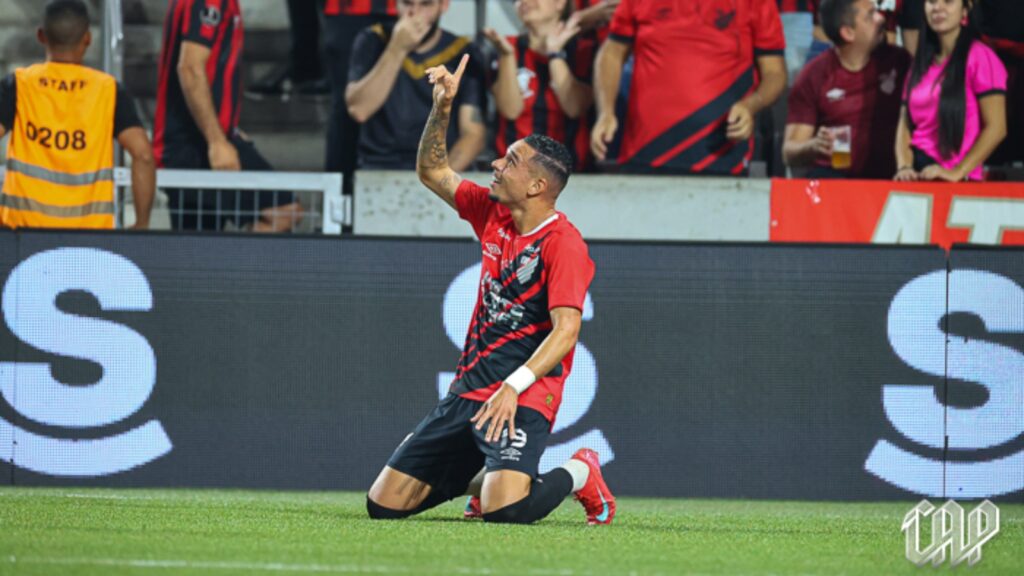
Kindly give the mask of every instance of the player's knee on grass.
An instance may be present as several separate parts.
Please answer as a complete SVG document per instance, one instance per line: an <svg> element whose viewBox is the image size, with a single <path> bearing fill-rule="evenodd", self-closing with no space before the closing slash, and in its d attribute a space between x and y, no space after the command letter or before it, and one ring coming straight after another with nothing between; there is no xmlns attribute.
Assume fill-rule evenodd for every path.
<svg viewBox="0 0 1024 576"><path fill-rule="evenodd" d="M397 510L384 507L376 503L368 495L366 501L368 514L371 519L384 520L390 520L403 519L416 513L416 510Z"/></svg>
<svg viewBox="0 0 1024 576"><path fill-rule="evenodd" d="M494 511L483 513L484 522L520 524L530 524L544 518L560 505L563 500L571 493L573 483L572 478L568 472L561 468L557 468L532 481L528 495L519 501Z"/></svg>
<svg viewBox="0 0 1024 576"><path fill-rule="evenodd" d="M418 506L407 510L401 510L385 507L372 500L367 494L367 510L371 519L402 519L422 512L428 510L452 499L453 498L438 491L431 491Z"/></svg>
<svg viewBox="0 0 1024 576"><path fill-rule="evenodd" d="M497 510L483 514L483 521L491 523L522 524L528 524L538 520L530 512L530 498L529 496L520 501Z"/></svg>

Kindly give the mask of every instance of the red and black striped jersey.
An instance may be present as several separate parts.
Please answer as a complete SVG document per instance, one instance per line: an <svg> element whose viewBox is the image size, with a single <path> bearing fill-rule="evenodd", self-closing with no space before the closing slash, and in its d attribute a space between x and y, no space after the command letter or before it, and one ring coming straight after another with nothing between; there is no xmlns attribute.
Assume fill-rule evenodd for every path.
<svg viewBox="0 0 1024 576"><path fill-rule="evenodd" d="M499 118L495 138L496 153L500 158L514 142L533 133L542 134L566 145L574 157L574 171L581 171L590 166L589 137L589 127L592 122L592 110L577 119L569 118L561 107L551 85L548 57L529 48L529 37L525 34L520 36L507 38L514 47L519 68L517 76L524 103L523 112L514 120ZM592 67L594 59L594 45L592 41L581 39L572 41L566 46L567 62L576 79L587 84L591 82Z"/></svg>
<svg viewBox="0 0 1024 576"><path fill-rule="evenodd" d="M583 308L587 292L595 270L587 246L578 230L559 212L533 230L523 234L519 233L508 209L490 198L488 189L464 179L457 189L455 201L460 217L470 223L481 243L482 267L478 297L454 380L450 388L451 392L472 400L486 401L510 374L525 363L552 331L551 309L562 307ZM572 369L574 350L571 350L550 373L540 378L518 397L519 405L537 410L553 423L561 402L564 384Z"/></svg>
<svg viewBox="0 0 1024 576"><path fill-rule="evenodd" d="M205 146L205 140L190 112L183 94L177 70L182 43L186 41L200 44L211 49L206 69L214 106L222 130L229 135L237 126L240 112L241 64L244 31L238 0L171 0L168 6L158 73L157 105L154 123L154 153L160 165L167 149L179 146Z"/></svg>
<svg viewBox="0 0 1024 576"><path fill-rule="evenodd" d="M324 7L324 13L331 16L338 15L377 15L398 16L396 0L326 0Z"/></svg>
<svg viewBox="0 0 1024 576"><path fill-rule="evenodd" d="M776 3L772 0L710 0L702 2L665 2L661 0L623 0L616 11L611 26L611 39L631 44L635 61L619 162L628 170L730 175L744 173L752 153L751 141L734 142L726 138L726 122L730 108L755 90L758 81L755 66L756 56L783 55L785 41Z"/></svg>

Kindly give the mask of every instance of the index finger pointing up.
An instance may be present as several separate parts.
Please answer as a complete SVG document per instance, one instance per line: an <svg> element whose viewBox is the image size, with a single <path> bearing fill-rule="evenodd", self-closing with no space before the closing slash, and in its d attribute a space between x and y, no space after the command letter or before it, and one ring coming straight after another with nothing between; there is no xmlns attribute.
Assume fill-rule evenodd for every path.
<svg viewBox="0 0 1024 576"><path fill-rule="evenodd" d="M464 54L456 71L454 75L454 79L459 82L464 72L468 62L469 58L469 54Z"/></svg>

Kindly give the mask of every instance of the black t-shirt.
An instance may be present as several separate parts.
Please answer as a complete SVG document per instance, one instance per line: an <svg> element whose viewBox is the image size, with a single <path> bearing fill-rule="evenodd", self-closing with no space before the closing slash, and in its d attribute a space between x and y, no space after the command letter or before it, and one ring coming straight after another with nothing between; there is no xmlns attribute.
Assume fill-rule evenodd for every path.
<svg viewBox="0 0 1024 576"><path fill-rule="evenodd" d="M462 105L470 105L482 110L485 76L483 57L472 43L467 39L442 31L441 39L434 48L423 54L412 52L404 60L393 88L383 106L360 128L359 147L359 164L361 168L382 169L415 169L419 141L433 104L432 95L433 87L426 77L426 69L443 64L453 73L464 54L470 53L470 61L464 74L454 103L447 138L450 148L459 136L458 111ZM394 24L377 25L362 30L357 36L353 45L348 81L356 82L370 72L386 48Z"/></svg>
<svg viewBox="0 0 1024 576"><path fill-rule="evenodd" d="M134 127L141 127L142 123L136 109L134 100L122 84L118 83L116 93L114 127L113 135L115 139L123 130ZM17 82L13 73L0 80L0 123L8 132L12 129L16 112L17 94Z"/></svg>
<svg viewBox="0 0 1024 576"><path fill-rule="evenodd" d="M980 0L975 10L975 16L979 18L979 27L984 34L995 39L1006 40L1018 43L1024 43L1024 0Z"/></svg>

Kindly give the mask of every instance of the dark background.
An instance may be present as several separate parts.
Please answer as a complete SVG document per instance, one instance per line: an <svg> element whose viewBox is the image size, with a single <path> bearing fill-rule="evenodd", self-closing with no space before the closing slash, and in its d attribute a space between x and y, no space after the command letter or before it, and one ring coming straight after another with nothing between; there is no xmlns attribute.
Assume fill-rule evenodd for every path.
<svg viewBox="0 0 1024 576"><path fill-rule="evenodd" d="M917 247L594 243L590 247L598 271L591 288L595 316L584 324L581 339L595 358L600 383L590 411L576 424L552 436L553 445L599 428L616 454L605 475L619 495L854 500L913 499L917 496L866 473L863 463L879 439L932 459L987 460L1024 451L1024 438L979 452L927 449L903 437L885 418L882 385L895 383L933 386L940 398L970 406L985 402L984 388L918 372L896 357L886 335L891 298L912 278L952 265L997 272L1024 286L1024 250L954 249L950 260L941 249ZM127 472L99 478L65 478L40 475L0 461L0 484L26 485L244 487L286 489L366 489L397 444L435 403L437 373L453 370L459 353L445 334L441 304L451 280L480 259L478 246L464 241L92 233L0 233L0 280L31 254L64 246L95 247L127 257L145 273L154 295L154 308L147 312L108 312L85 292L67 292L57 300L61 310L124 324L145 337L157 355L157 384L146 406L126 420L96 429L63 429L32 422L0 399L0 417L37 434L69 438L103 437L159 419L175 447L168 455ZM71 385L89 385L102 375L98 364L40 352L20 342L0 322L0 361L50 362L56 379ZM1000 343L1024 354L1024 334L988 334L977 316L951 315L951 333ZM1024 490L998 499L1024 501ZM1022 406L1007 418L1024 419Z"/></svg>

